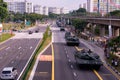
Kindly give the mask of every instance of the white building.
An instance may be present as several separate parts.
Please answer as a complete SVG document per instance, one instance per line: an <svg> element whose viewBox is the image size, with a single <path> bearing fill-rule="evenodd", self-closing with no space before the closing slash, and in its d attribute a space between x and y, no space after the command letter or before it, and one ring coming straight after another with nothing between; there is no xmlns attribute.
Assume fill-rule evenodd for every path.
<svg viewBox="0 0 120 80"><path fill-rule="evenodd" d="M20 1L22 2L18 1L14 1L8 0L10 1L6 1L6 2L8 6L7 5L8 11L12 11L16 13L18 12L23 14L24 12L28 13L32 13L33 11L33 4L25 1L24 2Z"/></svg>
<svg viewBox="0 0 120 80"><path fill-rule="evenodd" d="M48 15L49 14L48 9L48 7L44 6L43 9L43 15Z"/></svg>
<svg viewBox="0 0 120 80"><path fill-rule="evenodd" d="M35 5L34 8L34 13L41 14L43 14L43 7L39 5Z"/></svg>
<svg viewBox="0 0 120 80"><path fill-rule="evenodd" d="M49 7L49 12L56 14L65 14L70 12L66 9L64 8L51 7Z"/></svg>

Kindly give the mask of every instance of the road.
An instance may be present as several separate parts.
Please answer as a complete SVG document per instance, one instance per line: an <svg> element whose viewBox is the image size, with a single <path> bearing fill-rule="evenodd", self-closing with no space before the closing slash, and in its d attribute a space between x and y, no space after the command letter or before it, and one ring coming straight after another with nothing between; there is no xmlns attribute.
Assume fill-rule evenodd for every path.
<svg viewBox="0 0 120 80"><path fill-rule="evenodd" d="M23 70L31 55L32 55L38 44L41 40L43 36L42 35L46 28L47 27L41 27L43 28L39 27L36 27L36 29L41 28L38 30L40 30L38 33L34 33L34 30L33 33L34 34L28 34L28 32L23 33L25 32L17 33L19 32L14 33L17 35L15 36L9 40L1 44L0 45L0 70L1 72L3 68L6 67L10 66L15 67L17 68L18 72L18 77L22 71Z"/></svg>
<svg viewBox="0 0 120 80"><path fill-rule="evenodd" d="M101 67L100 70L96 71L96 70L85 69L81 69L80 67L76 65L74 57L74 52L77 51L75 47L73 46L67 46L65 42L64 37L65 32L59 31L59 27L58 29L55 25L52 28L53 35L53 39L52 43L53 41L54 51L54 57L55 55L54 59L55 65L54 63L55 67L54 65L55 68L54 69L55 73L54 74L55 80L118 80L113 74L112 72L108 70L109 69L104 66ZM81 44L80 45L78 48L84 48L88 49L88 48L93 49L91 50L98 53L99 51L99 54L102 60L104 61L104 58L102 49L98 48L97 46L81 39L80 40Z"/></svg>

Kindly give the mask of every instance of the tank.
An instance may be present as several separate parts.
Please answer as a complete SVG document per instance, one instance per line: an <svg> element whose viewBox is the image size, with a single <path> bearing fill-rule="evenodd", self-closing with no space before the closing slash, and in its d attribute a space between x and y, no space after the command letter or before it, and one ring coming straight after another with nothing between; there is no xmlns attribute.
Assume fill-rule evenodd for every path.
<svg viewBox="0 0 120 80"><path fill-rule="evenodd" d="M76 63L81 67L88 67L86 68L90 67L89 68L99 69L103 64L103 63L100 58L98 54L97 56L97 54L92 52L93 51L82 50L80 51L75 52L74 56L75 56Z"/></svg>
<svg viewBox="0 0 120 80"><path fill-rule="evenodd" d="M79 39L80 38L78 38L74 36L68 36L66 39L66 44L69 45L75 46L79 46L79 42L80 44Z"/></svg>
<svg viewBox="0 0 120 80"><path fill-rule="evenodd" d="M66 39L71 36L71 33L70 32L66 32L65 35L65 39Z"/></svg>

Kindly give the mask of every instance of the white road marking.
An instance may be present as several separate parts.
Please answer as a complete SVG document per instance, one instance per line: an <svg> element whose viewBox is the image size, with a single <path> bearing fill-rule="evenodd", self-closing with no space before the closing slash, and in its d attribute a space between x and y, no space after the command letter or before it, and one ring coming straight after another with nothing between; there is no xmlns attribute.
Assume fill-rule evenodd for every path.
<svg viewBox="0 0 120 80"><path fill-rule="evenodd" d="M68 61L71 62L70 58Z"/></svg>
<svg viewBox="0 0 120 80"><path fill-rule="evenodd" d="M67 57L68 58L69 58L68 54Z"/></svg>
<svg viewBox="0 0 120 80"><path fill-rule="evenodd" d="M30 49L34 48L32 47L31 45Z"/></svg>
<svg viewBox="0 0 120 80"><path fill-rule="evenodd" d="M10 62L13 63L14 63L14 61Z"/></svg>
<svg viewBox="0 0 120 80"><path fill-rule="evenodd" d="M3 57L0 57L1 60Z"/></svg>
<svg viewBox="0 0 120 80"><path fill-rule="evenodd" d="M77 74L74 72L73 73L73 74L76 78Z"/></svg>
<svg viewBox="0 0 120 80"><path fill-rule="evenodd" d="M71 65L72 70L73 69L73 65Z"/></svg>
<svg viewBox="0 0 120 80"><path fill-rule="evenodd" d="M10 47L7 47L9 48L6 48L7 51Z"/></svg>
<svg viewBox="0 0 120 80"><path fill-rule="evenodd" d="M21 49L21 47L17 48L20 49Z"/></svg>
<svg viewBox="0 0 120 80"><path fill-rule="evenodd" d="M18 58L18 57L19 56L15 57Z"/></svg>

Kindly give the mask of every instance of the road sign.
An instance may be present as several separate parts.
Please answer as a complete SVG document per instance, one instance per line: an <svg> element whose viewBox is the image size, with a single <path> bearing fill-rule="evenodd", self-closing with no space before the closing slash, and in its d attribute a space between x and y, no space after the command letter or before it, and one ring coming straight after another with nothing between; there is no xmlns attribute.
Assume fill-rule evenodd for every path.
<svg viewBox="0 0 120 80"><path fill-rule="evenodd" d="M0 34L2 31L3 25L0 23Z"/></svg>

